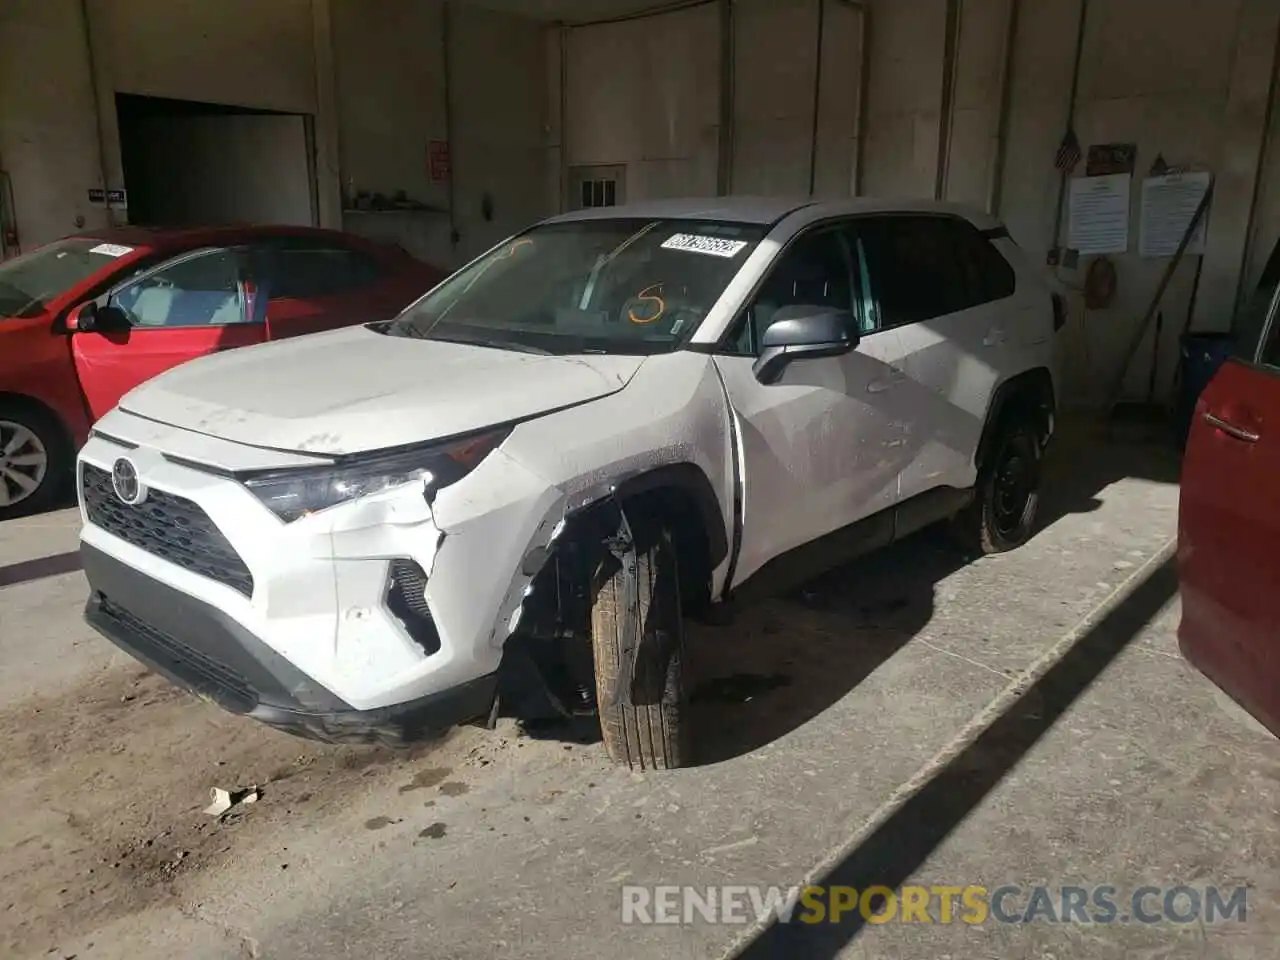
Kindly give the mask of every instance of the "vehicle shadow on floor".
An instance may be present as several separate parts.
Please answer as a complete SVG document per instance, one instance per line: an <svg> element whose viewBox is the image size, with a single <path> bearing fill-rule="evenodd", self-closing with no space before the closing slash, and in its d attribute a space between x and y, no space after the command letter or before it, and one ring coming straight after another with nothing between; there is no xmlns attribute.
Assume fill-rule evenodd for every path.
<svg viewBox="0 0 1280 960"><path fill-rule="evenodd" d="M690 624L688 640L694 683L690 724L695 733L695 763L720 763L763 747L807 723L854 690L929 624L934 615L937 584L972 560L941 527L934 527L812 580L796 591L743 609L730 627L712 627ZM1065 438L1047 457L1040 515L1042 529L1069 515L1097 511L1106 487L1125 478L1164 484L1177 482L1179 463L1177 452L1161 444L1138 444L1085 436Z"/></svg>
<svg viewBox="0 0 1280 960"><path fill-rule="evenodd" d="M1177 592L1176 562L1171 557L1141 580L1130 594L1097 621L1046 672L917 791L866 836L858 839L826 874L814 881L829 888L839 886L863 891L874 886L896 891L924 866L934 852L1021 761ZM771 923L732 955L739 960L802 957L818 960L840 957L869 922L860 910L847 911L840 922L823 924ZM872 898L870 910L877 913L887 906L882 898Z"/></svg>

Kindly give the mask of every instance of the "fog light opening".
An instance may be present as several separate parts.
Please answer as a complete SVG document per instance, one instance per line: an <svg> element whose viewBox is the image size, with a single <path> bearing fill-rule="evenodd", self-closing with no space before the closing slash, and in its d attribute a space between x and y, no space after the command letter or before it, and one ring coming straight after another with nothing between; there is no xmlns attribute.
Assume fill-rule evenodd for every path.
<svg viewBox="0 0 1280 960"><path fill-rule="evenodd" d="M428 657L441 649L439 634L426 599L427 574L419 564L409 559L396 559L391 562L386 600L387 609L399 622L410 638L422 648Z"/></svg>

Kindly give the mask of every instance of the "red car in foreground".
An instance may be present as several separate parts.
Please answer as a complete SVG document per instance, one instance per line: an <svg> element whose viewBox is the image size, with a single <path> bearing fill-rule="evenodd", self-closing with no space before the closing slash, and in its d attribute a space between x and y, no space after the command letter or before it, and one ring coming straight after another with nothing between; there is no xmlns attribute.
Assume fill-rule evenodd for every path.
<svg viewBox="0 0 1280 960"><path fill-rule="evenodd" d="M1262 283L1246 310L1235 357L1223 364L1197 403L1184 460L1180 504L1178 558L1182 603L1179 643L1186 658L1269 729L1280 737L1280 244L1264 272Z"/></svg>
<svg viewBox="0 0 1280 960"><path fill-rule="evenodd" d="M401 248L334 231L291 227L237 227L172 231L121 228L62 239L0 265L0 518L45 508L57 497L92 423L114 406L126 391L175 365L214 351L390 317L442 279L444 273L413 258Z"/></svg>

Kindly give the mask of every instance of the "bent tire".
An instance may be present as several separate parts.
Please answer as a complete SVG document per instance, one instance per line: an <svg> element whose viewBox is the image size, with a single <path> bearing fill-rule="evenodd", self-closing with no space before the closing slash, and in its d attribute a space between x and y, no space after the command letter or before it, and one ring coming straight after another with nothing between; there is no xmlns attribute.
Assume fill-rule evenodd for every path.
<svg viewBox="0 0 1280 960"><path fill-rule="evenodd" d="M624 520L620 534L610 546L592 609L592 634L598 711L604 746L611 759L634 770L674 769L688 762L684 722L686 697L685 655L677 554L672 531L665 527L629 531Z"/></svg>
<svg viewBox="0 0 1280 960"><path fill-rule="evenodd" d="M1042 446L1033 425L1025 419L1014 419L1002 428L998 439L986 461L980 466L973 501L954 521L953 531L964 546L980 554L992 554L1012 550L1026 543L1034 533L1040 498Z"/></svg>
<svg viewBox="0 0 1280 960"><path fill-rule="evenodd" d="M54 506L70 475L72 464L71 448L57 422L41 409L24 404L2 403L0 407L0 520L40 512Z"/></svg>

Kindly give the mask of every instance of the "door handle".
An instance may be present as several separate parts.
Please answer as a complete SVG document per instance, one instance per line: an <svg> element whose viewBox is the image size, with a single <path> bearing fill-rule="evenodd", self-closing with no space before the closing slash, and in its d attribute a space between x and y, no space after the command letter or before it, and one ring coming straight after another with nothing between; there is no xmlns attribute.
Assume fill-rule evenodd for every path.
<svg viewBox="0 0 1280 960"><path fill-rule="evenodd" d="M983 342L984 346L993 346L1001 344L1005 342L1006 336L1004 329L1000 328L991 328L984 337Z"/></svg>
<svg viewBox="0 0 1280 960"><path fill-rule="evenodd" d="M1256 431L1234 424L1211 413L1205 412L1203 416L1204 421L1213 427L1236 439L1246 442L1257 442L1260 438L1260 434Z"/></svg>
<svg viewBox="0 0 1280 960"><path fill-rule="evenodd" d="M891 368L884 377L869 382L866 389L870 393L879 393L889 389L906 378L906 373L896 368Z"/></svg>

